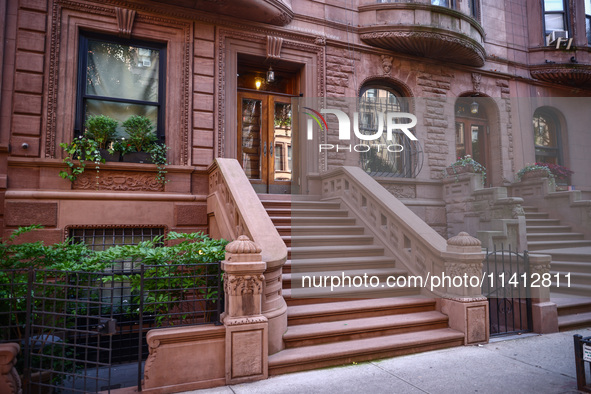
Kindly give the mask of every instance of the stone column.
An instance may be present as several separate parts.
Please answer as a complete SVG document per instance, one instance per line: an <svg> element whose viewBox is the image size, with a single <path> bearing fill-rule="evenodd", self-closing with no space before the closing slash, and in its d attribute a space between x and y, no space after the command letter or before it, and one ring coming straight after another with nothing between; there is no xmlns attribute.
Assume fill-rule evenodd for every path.
<svg viewBox="0 0 591 394"><path fill-rule="evenodd" d="M441 300L441 312L449 316L449 326L454 329L463 332L465 336L465 345L479 343L486 343L489 339L489 322L488 299L482 295L481 287L471 285L469 278L475 277L481 279L483 272L483 262L485 255L482 251L481 242L477 239L464 232L460 232L457 236L450 238L447 242L447 249L443 256L445 260L445 274L451 278L461 277L469 279L462 281L462 286L446 286L445 293Z"/></svg>
<svg viewBox="0 0 591 394"><path fill-rule="evenodd" d="M237 239L226 246L226 257L222 264L224 272L225 310L222 320L226 329L226 384L234 384L264 379L268 378L268 319L262 315L262 296L264 292L265 279L263 274L266 268L266 263L262 261L261 250L260 246L253 242L245 235L241 235Z"/></svg>
<svg viewBox="0 0 591 394"><path fill-rule="evenodd" d="M543 334L557 332L559 331L557 309L557 305L550 301L550 287L539 286L541 287L530 287L530 294L532 305L532 320L533 326L532 328L534 332ZM551 255L533 254L529 254L529 268L530 274L528 284L531 283L533 274L537 274L541 277L545 274L549 274L550 270L551 259Z"/></svg>
<svg viewBox="0 0 591 394"><path fill-rule="evenodd" d="M5 343L0 345L0 393L15 394L21 394L22 392L21 382L18 373L14 367L16 363L18 354L20 349L19 345L15 343Z"/></svg>

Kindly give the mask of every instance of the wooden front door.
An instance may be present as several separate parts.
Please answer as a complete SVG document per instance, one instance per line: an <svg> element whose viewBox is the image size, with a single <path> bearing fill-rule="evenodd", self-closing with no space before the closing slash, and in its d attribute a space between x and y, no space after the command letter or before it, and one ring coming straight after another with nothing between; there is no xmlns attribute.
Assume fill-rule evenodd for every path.
<svg viewBox="0 0 591 394"><path fill-rule="evenodd" d="M252 92L238 92L238 157L246 174L257 193L265 193L282 194L291 192L292 170L292 106L290 97L264 93Z"/></svg>
<svg viewBox="0 0 591 394"><path fill-rule="evenodd" d="M489 160L488 143L488 126L485 120L466 118L456 118L456 157L460 158L466 155L471 155L472 158L486 168L487 172L487 176L486 183L489 184L492 179L491 169L488 165Z"/></svg>

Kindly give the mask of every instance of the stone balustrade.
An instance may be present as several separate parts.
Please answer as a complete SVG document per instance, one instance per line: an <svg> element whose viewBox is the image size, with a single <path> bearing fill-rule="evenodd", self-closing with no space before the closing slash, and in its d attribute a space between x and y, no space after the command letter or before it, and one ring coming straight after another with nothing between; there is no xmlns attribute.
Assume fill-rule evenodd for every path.
<svg viewBox="0 0 591 394"><path fill-rule="evenodd" d="M217 158L209 169L209 194L207 200L207 208L210 233L210 237L235 240L240 235L246 235L260 246L262 258L266 263L264 290L262 305L262 313L268 319L269 329L269 354L276 353L284 347L282 337L287 328L287 306L282 295L282 284L281 280L282 268L287 258L287 249L275 227L237 160L231 159Z"/></svg>

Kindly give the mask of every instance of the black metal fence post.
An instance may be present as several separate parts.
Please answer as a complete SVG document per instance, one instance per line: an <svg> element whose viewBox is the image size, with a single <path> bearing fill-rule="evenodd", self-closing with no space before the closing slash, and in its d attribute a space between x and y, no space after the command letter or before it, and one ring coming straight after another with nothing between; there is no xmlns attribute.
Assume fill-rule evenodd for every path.
<svg viewBox="0 0 591 394"><path fill-rule="evenodd" d="M138 388L138 392L142 392L142 372L143 350L143 316L144 294L144 281L145 267L143 262L140 267L140 281L139 304L139 321L138 344L138 374L137 378Z"/></svg>

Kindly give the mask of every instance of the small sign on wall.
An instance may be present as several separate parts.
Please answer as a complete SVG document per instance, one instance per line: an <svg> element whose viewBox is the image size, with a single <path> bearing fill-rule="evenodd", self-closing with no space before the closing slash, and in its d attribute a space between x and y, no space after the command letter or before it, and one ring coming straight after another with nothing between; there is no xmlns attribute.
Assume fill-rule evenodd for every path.
<svg viewBox="0 0 591 394"><path fill-rule="evenodd" d="M587 344L583 345L583 360L589 362L591 362L591 345L585 345Z"/></svg>

